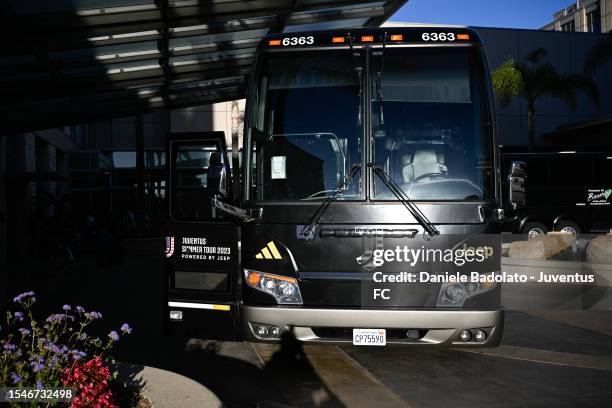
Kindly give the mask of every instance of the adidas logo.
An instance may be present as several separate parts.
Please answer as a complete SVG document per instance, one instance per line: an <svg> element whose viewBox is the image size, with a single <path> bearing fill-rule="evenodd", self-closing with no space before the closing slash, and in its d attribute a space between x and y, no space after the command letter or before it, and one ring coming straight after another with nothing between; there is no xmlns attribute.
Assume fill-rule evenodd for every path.
<svg viewBox="0 0 612 408"><path fill-rule="evenodd" d="M257 259L271 259L279 260L283 259L279 252L273 241L271 241L267 243L267 244L260 252L255 255L256 260Z"/></svg>

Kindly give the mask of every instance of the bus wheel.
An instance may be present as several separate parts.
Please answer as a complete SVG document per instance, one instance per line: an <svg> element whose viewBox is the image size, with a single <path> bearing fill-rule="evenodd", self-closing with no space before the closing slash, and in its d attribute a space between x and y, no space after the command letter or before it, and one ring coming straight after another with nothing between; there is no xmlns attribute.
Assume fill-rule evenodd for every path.
<svg viewBox="0 0 612 408"><path fill-rule="evenodd" d="M542 235L546 235L548 231L548 227L544 224L539 222L526 222L521 229L521 233L528 235L528 239L532 239Z"/></svg>
<svg viewBox="0 0 612 408"><path fill-rule="evenodd" d="M572 221L566 220L559 220L555 226L555 230L560 232L569 233L575 236L576 236L581 233L581 229L579 225Z"/></svg>

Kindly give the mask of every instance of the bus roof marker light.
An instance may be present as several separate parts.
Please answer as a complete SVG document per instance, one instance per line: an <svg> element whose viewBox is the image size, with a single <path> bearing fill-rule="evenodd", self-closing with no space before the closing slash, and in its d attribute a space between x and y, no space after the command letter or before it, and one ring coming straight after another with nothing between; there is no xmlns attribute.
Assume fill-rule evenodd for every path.
<svg viewBox="0 0 612 408"><path fill-rule="evenodd" d="M390 36L390 40L393 41L403 41L403 35L401 34L393 34L391 35Z"/></svg>
<svg viewBox="0 0 612 408"><path fill-rule="evenodd" d="M332 38L332 43L344 43L345 41L345 37L339 36L335 36L333 37Z"/></svg>
<svg viewBox="0 0 612 408"><path fill-rule="evenodd" d="M458 40L470 40L470 35L468 34L457 34L457 36L456 36Z"/></svg>
<svg viewBox="0 0 612 408"><path fill-rule="evenodd" d="M361 42L374 42L374 36L372 35L362 35L361 38Z"/></svg>
<svg viewBox="0 0 612 408"><path fill-rule="evenodd" d="M270 45L268 46L277 46L281 45L281 40L279 39L271 39L268 44Z"/></svg>

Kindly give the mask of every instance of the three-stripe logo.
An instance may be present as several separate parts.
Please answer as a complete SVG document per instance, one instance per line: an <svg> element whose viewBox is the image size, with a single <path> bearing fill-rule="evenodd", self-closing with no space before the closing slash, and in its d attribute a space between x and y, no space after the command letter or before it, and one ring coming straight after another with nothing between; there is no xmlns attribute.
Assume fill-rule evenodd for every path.
<svg viewBox="0 0 612 408"><path fill-rule="evenodd" d="M280 260L282 259L282 257L273 241L269 241L266 245L260 252L255 255L255 259Z"/></svg>

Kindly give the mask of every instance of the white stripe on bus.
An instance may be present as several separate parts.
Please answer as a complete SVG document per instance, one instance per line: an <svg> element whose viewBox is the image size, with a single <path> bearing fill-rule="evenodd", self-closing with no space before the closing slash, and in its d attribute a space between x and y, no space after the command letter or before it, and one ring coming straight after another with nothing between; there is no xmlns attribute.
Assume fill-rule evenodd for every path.
<svg viewBox="0 0 612 408"><path fill-rule="evenodd" d="M170 307L189 308L198 309L217 310L228 311L232 308L230 305L210 304L199 303L181 302L168 302L168 306Z"/></svg>

